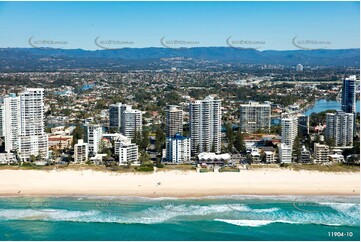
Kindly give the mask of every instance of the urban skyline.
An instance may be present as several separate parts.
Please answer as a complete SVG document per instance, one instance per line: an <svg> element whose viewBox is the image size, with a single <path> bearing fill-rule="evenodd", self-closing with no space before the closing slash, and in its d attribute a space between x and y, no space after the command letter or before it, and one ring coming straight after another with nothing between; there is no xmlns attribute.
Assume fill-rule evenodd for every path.
<svg viewBox="0 0 361 242"><path fill-rule="evenodd" d="M226 133L226 142L221 136L222 129L221 100L209 95L203 100L194 100L189 103L189 124L188 136L182 136L184 127L184 117L181 105L168 105L164 107L165 113L165 130L158 130L163 137L155 136L159 149L164 149L164 153L160 157L162 162L173 162L178 163L191 162L191 158L204 152L220 154L224 141L228 147L228 153L234 154L234 148L241 152L251 149L249 158L253 162L259 163L263 153L266 161L275 161L275 149L263 149L261 153L255 146L248 147L245 143L236 145L228 136L229 129ZM18 156L23 161L30 161L35 158L40 161L49 157L49 148L56 149L58 144L52 145L53 139L45 133L44 88L28 88L18 94L11 93L3 97L1 104L1 125L0 134L4 137L5 151L13 156L6 158L12 161ZM83 121L84 133L78 143L74 143L74 156L70 159L77 163L85 163L92 157L94 164L103 164L105 157L111 158L109 154L101 154L105 150L104 138L114 140L110 147L114 146L112 153L120 158L117 163L125 165L136 162L140 159L139 152L143 158L148 151L149 136L143 132L143 114L141 110L133 109L131 105L119 103L109 105L108 113L109 117L108 131L104 131L104 126L93 121ZM340 148L352 148L356 130L354 133L356 111L355 107L356 87L356 76L350 76L343 80L342 107L346 112L340 110L335 113L326 113L326 119L325 138L327 145ZM279 163L311 161L310 157L303 156L308 152L304 145L300 148L295 148L299 145L301 137L307 137L309 133L309 117L293 111L297 107L290 105L289 112L283 113L280 119L280 129L281 141L278 145ZM239 105L240 113L239 132L243 132L236 142L244 142L244 135L260 132L269 133L271 120L271 103L260 104L256 101ZM69 139L73 139L74 135L63 139L68 142L63 148L70 146ZM316 149L314 159L325 161L326 158L318 158ZM139 145L145 142L145 150L139 150ZM240 151L238 145L244 146ZM58 142L62 142L61 135ZM223 147L221 153L225 153Z"/></svg>
<svg viewBox="0 0 361 242"><path fill-rule="evenodd" d="M201 2L89 2L76 2L0 2L1 39L0 46L0 240L11 241L274 241L360 241L360 2L269 1Z"/></svg>

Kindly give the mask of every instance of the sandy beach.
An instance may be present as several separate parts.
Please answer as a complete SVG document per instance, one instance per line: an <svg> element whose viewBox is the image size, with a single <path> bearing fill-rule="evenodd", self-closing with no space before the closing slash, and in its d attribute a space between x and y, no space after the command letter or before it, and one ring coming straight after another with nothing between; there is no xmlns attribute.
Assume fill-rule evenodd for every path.
<svg viewBox="0 0 361 242"><path fill-rule="evenodd" d="M297 171L278 169L258 169L256 170L245 170L238 173L231 172L227 173L198 173L191 171L175 171L159 172L147 174L106 172L87 170L78 171L66 170L37 171L33 170L0 170L0 196L75 196L89 195L106 196L133 196L156 197L188 197L237 194L242 195L360 195L360 173L339 173L308 171Z"/></svg>

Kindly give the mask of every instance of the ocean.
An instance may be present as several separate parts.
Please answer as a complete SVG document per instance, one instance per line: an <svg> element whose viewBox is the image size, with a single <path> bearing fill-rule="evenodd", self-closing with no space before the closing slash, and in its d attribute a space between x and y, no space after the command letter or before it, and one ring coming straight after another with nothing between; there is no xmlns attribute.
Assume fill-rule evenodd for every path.
<svg viewBox="0 0 361 242"><path fill-rule="evenodd" d="M111 197L0 197L0 240L242 240L353 240L358 241L360 237L360 220L359 197L327 196L247 196L236 195L185 199L165 198Z"/></svg>

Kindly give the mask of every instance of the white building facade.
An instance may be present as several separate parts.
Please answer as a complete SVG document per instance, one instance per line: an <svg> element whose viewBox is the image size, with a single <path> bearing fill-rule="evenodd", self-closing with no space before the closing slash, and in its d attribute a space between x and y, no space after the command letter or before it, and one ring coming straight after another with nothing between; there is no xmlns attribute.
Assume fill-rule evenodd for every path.
<svg viewBox="0 0 361 242"><path fill-rule="evenodd" d="M196 154L204 152L211 152L220 153L221 149L221 100L215 100L212 96L208 96L203 100L198 100L190 103L189 108L190 129L191 139L191 148L192 154Z"/></svg>
<svg viewBox="0 0 361 242"><path fill-rule="evenodd" d="M166 140L166 160L167 162L178 163L183 163L189 161L191 158L191 144L190 139L189 137L185 137L180 134L177 134L172 137L167 137Z"/></svg>
<svg viewBox="0 0 361 242"><path fill-rule="evenodd" d="M77 144L74 145L74 163L81 164L83 164L87 162L88 160L88 144L86 143L81 139L79 139Z"/></svg>
<svg viewBox="0 0 361 242"><path fill-rule="evenodd" d="M87 123L84 125L85 129L85 133L84 140L88 145L88 149L89 155L95 155L99 153L100 151L100 146L103 132L102 130L102 126L101 126L97 124L91 124Z"/></svg>
<svg viewBox="0 0 361 242"><path fill-rule="evenodd" d="M298 118L294 116L290 116L292 117L282 118L281 121L281 129L282 143L283 143L292 148L293 148L294 141L296 137L298 134Z"/></svg>
<svg viewBox="0 0 361 242"><path fill-rule="evenodd" d="M282 163L291 163L292 161L292 148L286 144L282 143L280 143L278 147L279 158L279 162Z"/></svg>
<svg viewBox="0 0 361 242"><path fill-rule="evenodd" d="M127 104L124 110L121 115L121 133L125 136L131 139L133 139L137 133L141 133L142 131L142 113L141 111L136 109L132 109L132 107L128 105Z"/></svg>
<svg viewBox="0 0 361 242"><path fill-rule="evenodd" d="M138 147L136 144L132 143L130 139L124 136L121 136L115 141L114 146L115 154L119 156L119 165L126 165L129 163L133 163L137 162L139 158L138 151Z"/></svg>
<svg viewBox="0 0 361 242"><path fill-rule="evenodd" d="M44 88L27 88L17 96L14 94L7 95L3 100L2 123L3 134L5 138L5 150L8 152L17 152L22 161L29 161L32 156L38 157L41 159L48 159L48 136L45 132L44 117Z"/></svg>
<svg viewBox="0 0 361 242"><path fill-rule="evenodd" d="M338 111L335 113L327 113L326 116L326 127L325 138L329 140L333 140L335 146L341 146L345 147L354 145L353 144L354 124L354 114L352 113L347 113L342 111Z"/></svg>
<svg viewBox="0 0 361 242"><path fill-rule="evenodd" d="M324 144L315 143L314 146L314 161L318 163L322 163L330 161L329 160L329 146Z"/></svg>
<svg viewBox="0 0 361 242"><path fill-rule="evenodd" d="M4 122L3 118L4 114L4 107L3 100L0 99L0 137L3 137L4 133L3 135L3 128Z"/></svg>
<svg viewBox="0 0 361 242"><path fill-rule="evenodd" d="M1 121L2 125L2 135L5 139L5 151L8 152L20 149L19 148L20 136L20 127L21 123L20 122L20 97L12 93L4 97L2 105L2 117Z"/></svg>
<svg viewBox="0 0 361 242"><path fill-rule="evenodd" d="M251 102L247 104L241 104L240 107L240 126L241 130L245 132L252 133L256 132L258 130L265 130L268 132L270 131L271 119L271 105L269 104L261 104L257 102Z"/></svg>

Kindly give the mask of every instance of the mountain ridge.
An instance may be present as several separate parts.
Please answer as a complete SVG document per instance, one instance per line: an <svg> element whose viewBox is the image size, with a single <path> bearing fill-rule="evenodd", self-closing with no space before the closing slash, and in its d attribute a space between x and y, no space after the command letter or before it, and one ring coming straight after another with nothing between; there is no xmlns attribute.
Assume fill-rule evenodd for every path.
<svg viewBox="0 0 361 242"><path fill-rule="evenodd" d="M58 67L71 68L71 62L75 63L77 68L83 65L104 68L102 67L117 64L138 63L160 61L166 58L189 58L193 60L204 61L212 61L220 63L243 64L262 64L292 66L299 64L314 66L347 66L358 67L360 64L360 48L344 49L329 49L307 50L265 50L261 51L253 49L239 49L231 47L204 47L182 48L177 49L160 47L147 47L145 48L126 48L110 50L94 50L72 49L54 49L50 48L46 49L34 48L0 48L0 64L9 68L19 68L23 65L39 65L46 66L46 59L50 60Z"/></svg>

